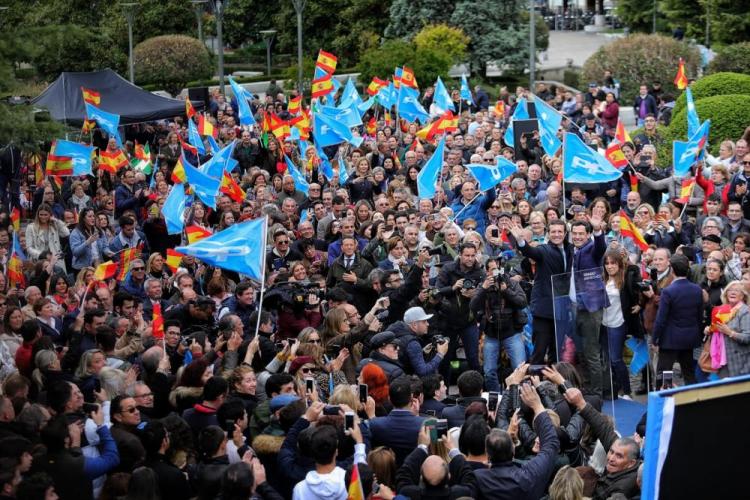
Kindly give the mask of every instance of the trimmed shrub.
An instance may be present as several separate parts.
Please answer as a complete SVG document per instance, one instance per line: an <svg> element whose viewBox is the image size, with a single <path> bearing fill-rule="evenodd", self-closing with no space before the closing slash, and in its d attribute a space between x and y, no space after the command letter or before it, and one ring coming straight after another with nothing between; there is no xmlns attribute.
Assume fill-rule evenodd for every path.
<svg viewBox="0 0 750 500"><path fill-rule="evenodd" d="M198 39L181 35L166 35L150 38L140 43L134 49L135 78L137 83L141 84L150 83L159 85L170 94L175 95L185 88L190 81L210 78L213 74L213 67L210 55L207 49Z"/></svg>
<svg viewBox="0 0 750 500"><path fill-rule="evenodd" d="M711 153L717 156L721 141L728 139L735 141L741 137L750 122L750 95L729 94L704 98L696 102L696 110L701 121L711 119L711 126L709 140ZM673 116L670 126L671 136L678 140L686 140L687 132L687 110L683 110Z"/></svg>
<svg viewBox="0 0 750 500"><path fill-rule="evenodd" d="M675 93L675 87L672 83L677 70L677 64L680 57L684 58L687 75L696 75L700 60L700 55L697 49L667 36L638 34L622 38L601 47L585 62L583 69L583 81L600 81L606 69L611 70L615 78L620 79L622 92L621 101L624 105L632 102L641 83L650 84L655 81L661 81L664 91Z"/></svg>
<svg viewBox="0 0 750 500"><path fill-rule="evenodd" d="M713 74L702 78L698 80L691 85L691 91L695 101L719 95L734 94L741 94L750 95L750 75L727 72ZM673 116L682 111L686 104L686 98L683 92L677 100L673 112Z"/></svg>
<svg viewBox="0 0 750 500"><path fill-rule="evenodd" d="M750 74L750 66L747 65L750 60L750 42L743 42L726 46L719 50L718 54L709 64L707 73L729 72Z"/></svg>

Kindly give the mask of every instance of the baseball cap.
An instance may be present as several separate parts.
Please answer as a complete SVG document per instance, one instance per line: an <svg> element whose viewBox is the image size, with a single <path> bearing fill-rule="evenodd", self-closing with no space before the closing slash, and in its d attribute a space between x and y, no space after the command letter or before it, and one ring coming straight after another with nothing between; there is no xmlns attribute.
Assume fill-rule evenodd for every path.
<svg viewBox="0 0 750 500"><path fill-rule="evenodd" d="M418 321L429 320L434 316L431 314L426 314L422 307L412 307L405 312L404 317L404 322L408 324Z"/></svg>
<svg viewBox="0 0 750 500"><path fill-rule="evenodd" d="M371 338L370 343L372 349L378 349L395 341L395 334L389 331L385 331L375 335Z"/></svg>

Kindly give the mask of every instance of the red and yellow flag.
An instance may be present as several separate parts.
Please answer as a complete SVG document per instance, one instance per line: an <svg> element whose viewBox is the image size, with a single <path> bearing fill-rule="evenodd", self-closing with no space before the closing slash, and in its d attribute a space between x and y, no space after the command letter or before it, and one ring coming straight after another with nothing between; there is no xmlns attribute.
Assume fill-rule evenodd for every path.
<svg viewBox="0 0 750 500"><path fill-rule="evenodd" d="M181 154L171 174L171 180L176 184L186 183L186 174L183 162L183 155Z"/></svg>
<svg viewBox="0 0 750 500"><path fill-rule="evenodd" d="M359 473L357 464L354 464L352 467L351 477L348 489L348 495L347 500L365 500L362 482Z"/></svg>
<svg viewBox="0 0 750 500"><path fill-rule="evenodd" d="M289 102L287 110L291 115L295 115L299 113L301 109L302 100L302 96L298 96L289 100Z"/></svg>
<svg viewBox="0 0 750 500"><path fill-rule="evenodd" d="M72 157L63 156L59 156L51 152L47 157L46 170L46 174L50 176L63 176L72 175L73 171ZM53 152L55 147L53 142Z"/></svg>
<svg viewBox="0 0 750 500"><path fill-rule="evenodd" d="M316 66L320 68L330 75L334 73L336 68L337 62L337 58L336 56L321 49L316 62Z"/></svg>
<svg viewBox="0 0 750 500"><path fill-rule="evenodd" d="M619 143L616 141L612 141L605 151L605 156L610 163L617 168L620 169L628 165L628 161L625 156L621 148Z"/></svg>
<svg viewBox="0 0 750 500"><path fill-rule="evenodd" d="M452 111L448 110L440 117L438 128L440 133L452 132L458 130L458 124L459 120L457 116L453 115Z"/></svg>
<svg viewBox="0 0 750 500"><path fill-rule="evenodd" d="M332 92L333 88L332 78L331 75L326 75L326 76L312 81L311 94L312 98L318 98L326 95Z"/></svg>
<svg viewBox="0 0 750 500"><path fill-rule="evenodd" d="M403 66L402 72L400 80L404 86L416 89L418 88L417 80L416 82L414 71L406 66Z"/></svg>
<svg viewBox="0 0 750 500"><path fill-rule="evenodd" d="M213 234L207 230L195 225L191 225L186 228L185 231L189 245L197 242Z"/></svg>
<svg viewBox="0 0 750 500"><path fill-rule="evenodd" d="M366 133L371 136L375 135L377 131L377 123L375 117L371 117L369 121L367 122L366 127Z"/></svg>
<svg viewBox="0 0 750 500"><path fill-rule="evenodd" d="M505 102L501 100L498 100L495 105L494 107L494 111L497 117L505 117Z"/></svg>
<svg viewBox="0 0 750 500"><path fill-rule="evenodd" d="M637 176L633 173L629 173L631 193L633 191L638 191L639 183Z"/></svg>
<svg viewBox="0 0 750 500"><path fill-rule="evenodd" d="M373 79L367 88L367 93L371 96L375 96L380 89L388 85L388 82L377 77L373 77Z"/></svg>
<svg viewBox="0 0 750 500"><path fill-rule="evenodd" d="M164 327L164 319L162 315L161 306L161 302L157 302L153 305L152 328L152 337L155 339L163 339L165 334Z"/></svg>
<svg viewBox="0 0 750 500"><path fill-rule="evenodd" d="M89 89L82 87L81 88L84 102L97 106L99 106L101 101L101 97L99 92Z"/></svg>
<svg viewBox="0 0 750 500"><path fill-rule="evenodd" d="M688 85L688 80L685 72L684 61L682 58L679 58L678 69L677 73L675 77L674 82L675 86L680 90L684 90Z"/></svg>
<svg viewBox="0 0 750 500"><path fill-rule="evenodd" d="M306 141L309 137L309 134L311 130L311 124L309 114L306 110L302 110L301 114L292 118L289 122L290 125L295 127L299 130L301 139Z"/></svg>
<svg viewBox="0 0 750 500"><path fill-rule="evenodd" d="M187 118L190 119L197 114L189 98L186 98L185 105Z"/></svg>
<svg viewBox="0 0 750 500"><path fill-rule="evenodd" d="M199 115L198 130L199 134L203 136L211 136L217 139L218 135L218 132L213 124L212 124L203 114Z"/></svg>
<svg viewBox="0 0 750 500"><path fill-rule="evenodd" d="M166 254L166 258L165 262L174 275L177 271L184 255L172 249L167 249Z"/></svg>
<svg viewBox="0 0 750 500"><path fill-rule="evenodd" d="M93 132L93 131L96 127L96 122L92 120L84 119L84 121L82 127L82 134L85 134Z"/></svg>
<svg viewBox="0 0 750 500"><path fill-rule="evenodd" d="M226 194L234 201L240 203L244 201L246 194L229 173L225 170L223 173L222 180L220 186L220 192Z"/></svg>
<svg viewBox="0 0 750 500"><path fill-rule="evenodd" d="M23 271L23 263L18 254L14 250L11 255L7 263L7 275L10 287L13 288L17 287L20 288L25 288L25 277Z"/></svg>
<svg viewBox="0 0 750 500"><path fill-rule="evenodd" d="M623 123L618 119L617 126L616 124L615 138L621 145L627 142L632 144L632 140L625 128Z"/></svg>
<svg viewBox="0 0 750 500"><path fill-rule="evenodd" d="M688 202L692 194L693 189L696 183L695 177L691 178L687 178L682 181L679 197L674 200L675 201L683 204Z"/></svg>
<svg viewBox="0 0 750 500"><path fill-rule="evenodd" d="M95 280L103 281L115 276L117 269L117 263L112 261L108 261L98 265L95 271L94 276Z"/></svg>
<svg viewBox="0 0 750 500"><path fill-rule="evenodd" d="M648 246L640 231L633 223L631 219L627 216L625 212L621 210L619 214L620 216L620 231L621 235L632 239L637 246L643 251L647 250Z"/></svg>
<svg viewBox="0 0 750 500"><path fill-rule="evenodd" d="M15 233L20 233L20 222L21 216L19 207L15 207L11 210L10 217L11 224Z"/></svg>
<svg viewBox="0 0 750 500"><path fill-rule="evenodd" d="M117 276L117 281L123 281L126 277L130 266L132 261L139 257L140 253L140 248L135 247L133 248L129 248L122 250L120 257L120 265L119 272Z"/></svg>
<svg viewBox="0 0 750 500"><path fill-rule="evenodd" d="M269 123L270 130L273 134L279 141L283 141L285 139L290 136L290 129L289 122L280 118L279 116L274 113L271 113Z"/></svg>
<svg viewBox="0 0 750 500"><path fill-rule="evenodd" d="M128 160L126 155L121 149L117 149L116 151L100 150L99 155L99 167L106 171L116 174L119 169L128 165Z"/></svg>

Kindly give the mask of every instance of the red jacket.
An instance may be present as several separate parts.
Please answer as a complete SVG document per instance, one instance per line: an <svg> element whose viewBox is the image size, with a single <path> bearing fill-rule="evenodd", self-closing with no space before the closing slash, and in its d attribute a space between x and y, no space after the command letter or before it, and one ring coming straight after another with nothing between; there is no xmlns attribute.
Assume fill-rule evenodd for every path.
<svg viewBox="0 0 750 500"><path fill-rule="evenodd" d="M707 198L716 191L716 185L710 179L706 179L703 175L703 168L699 165L697 169L696 182L704 191L705 195L704 194L703 210L705 214L707 211ZM728 181L721 189L721 194L722 206L721 215L726 215L728 202L729 201L728 197L731 185Z"/></svg>
<svg viewBox="0 0 750 500"><path fill-rule="evenodd" d="M28 343L24 341L16 351L15 360L16 366L21 374L27 377L30 377L34 367L32 356L33 343Z"/></svg>

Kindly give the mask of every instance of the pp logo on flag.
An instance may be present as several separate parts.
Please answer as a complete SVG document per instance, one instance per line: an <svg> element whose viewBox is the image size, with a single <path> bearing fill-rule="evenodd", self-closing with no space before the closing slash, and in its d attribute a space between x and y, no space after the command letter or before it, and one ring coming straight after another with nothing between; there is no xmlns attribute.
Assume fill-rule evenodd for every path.
<svg viewBox="0 0 750 500"><path fill-rule="evenodd" d="M587 171L590 175L594 175L598 173L607 174L608 172L602 168L603 167L596 162L590 162L583 158L577 156L572 159L571 166L575 169L582 169Z"/></svg>

